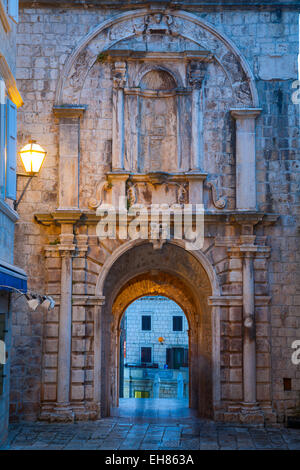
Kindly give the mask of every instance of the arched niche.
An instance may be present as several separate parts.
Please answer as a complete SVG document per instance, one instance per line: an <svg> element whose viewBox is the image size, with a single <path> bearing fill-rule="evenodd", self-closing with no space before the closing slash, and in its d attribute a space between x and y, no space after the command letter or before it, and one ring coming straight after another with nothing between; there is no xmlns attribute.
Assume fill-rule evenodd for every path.
<svg viewBox="0 0 300 470"><path fill-rule="evenodd" d="M136 171L139 173L147 173L159 171L171 172L178 171L179 122L178 109L178 97L176 91L178 85L174 78L169 71L157 67L153 67L142 76L139 85L139 94L126 94L125 105L125 153L127 160L128 169Z"/></svg>

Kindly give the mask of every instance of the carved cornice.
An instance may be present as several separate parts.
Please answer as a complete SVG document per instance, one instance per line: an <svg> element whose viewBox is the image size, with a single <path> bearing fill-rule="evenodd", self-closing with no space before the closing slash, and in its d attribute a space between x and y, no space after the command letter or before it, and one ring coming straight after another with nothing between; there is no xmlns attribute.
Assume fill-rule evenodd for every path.
<svg viewBox="0 0 300 470"><path fill-rule="evenodd" d="M79 211L69 210L35 214L34 216L36 221L41 224L46 226L55 225L60 225L61 223L86 224L97 224L102 217L96 215L95 212L87 209L83 209ZM219 212L204 211L205 224L210 224L226 223L229 219L231 223L235 223L235 218L240 214L244 218L243 220L247 221L247 214L244 212L241 214L237 211L223 210L225 211ZM262 216L261 221L262 225L266 226L273 225L278 220L279 216L278 214L259 213ZM217 240L218 246L224 246L230 244L230 241L225 237L218 237ZM257 213L249 212L249 221L253 220L253 215ZM185 179L180 181L186 181Z"/></svg>
<svg viewBox="0 0 300 470"><path fill-rule="evenodd" d="M157 90L159 91L153 90L143 90L139 88L124 88L124 94L127 95L132 95L145 97L150 98L164 98L173 97L179 95L187 95L191 93L192 92L192 88L177 88L173 90L169 91Z"/></svg>
<svg viewBox="0 0 300 470"><path fill-rule="evenodd" d="M235 118L236 119L250 119L248 118L254 119L258 116L259 116L262 111L262 108L231 108L230 111L231 116Z"/></svg>
<svg viewBox="0 0 300 470"><path fill-rule="evenodd" d="M174 61L187 62L191 61L210 62L213 60L213 55L210 51L204 50L189 51L177 52L162 51L158 52L152 52L131 50L107 50L103 52L101 60L104 61L114 62L117 61L143 61L152 62L150 61L159 62Z"/></svg>
<svg viewBox="0 0 300 470"><path fill-rule="evenodd" d="M282 0L260 0L260 2L245 2L241 0L217 0L176 0L176 4L173 0L166 0L162 2L166 6L174 6L177 8L189 9L203 12L212 11L219 11L221 6L223 10L232 10L233 8L242 7L246 10L261 10L262 8L267 11L272 11L281 8L288 10L299 10L299 5L294 1L287 2ZM116 10L131 8L134 3L122 0L83 0L71 0L19 0L20 8L29 7L31 8L44 7L48 8L50 6L55 7L59 9L64 8L77 8L83 10L90 7L99 7L108 8ZM135 8L143 8L149 5L149 0L135 0L134 5Z"/></svg>
<svg viewBox="0 0 300 470"><path fill-rule="evenodd" d="M53 111L56 116L60 118L78 118L82 117L87 108L87 105L69 105L65 105L57 106L53 106Z"/></svg>
<svg viewBox="0 0 300 470"><path fill-rule="evenodd" d="M55 222L59 224L64 224L68 223L73 224L77 222L80 218L83 212L79 209L70 209L72 210L64 209L57 209L55 212L51 213L51 215Z"/></svg>

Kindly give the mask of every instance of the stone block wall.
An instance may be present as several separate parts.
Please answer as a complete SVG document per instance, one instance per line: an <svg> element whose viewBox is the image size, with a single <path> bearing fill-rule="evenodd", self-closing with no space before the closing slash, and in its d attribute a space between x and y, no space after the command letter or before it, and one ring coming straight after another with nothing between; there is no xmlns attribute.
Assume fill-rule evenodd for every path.
<svg viewBox="0 0 300 470"><path fill-rule="evenodd" d="M144 297L136 301L128 307L125 314L126 342L126 355L125 362L137 364L141 362L141 347L152 347L152 363L158 363L159 368L163 368L166 363L166 349L172 347L179 347L188 348L188 323L184 313L180 307L174 302L166 298L156 297L152 297L148 298ZM151 331L142 331L141 327L142 315L151 315ZM182 316L182 332L173 332L173 315ZM164 338L163 345L158 342L159 336Z"/></svg>

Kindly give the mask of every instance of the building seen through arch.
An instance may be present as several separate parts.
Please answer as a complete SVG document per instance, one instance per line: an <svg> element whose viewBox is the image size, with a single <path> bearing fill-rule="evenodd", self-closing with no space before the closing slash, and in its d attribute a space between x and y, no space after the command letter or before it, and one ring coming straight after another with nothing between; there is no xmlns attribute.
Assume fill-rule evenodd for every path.
<svg viewBox="0 0 300 470"><path fill-rule="evenodd" d="M189 380L188 369L188 323L182 309L172 300L159 296L149 296L138 299L127 308L121 322L120 337L120 398L177 398L181 399L188 398L188 384Z"/></svg>

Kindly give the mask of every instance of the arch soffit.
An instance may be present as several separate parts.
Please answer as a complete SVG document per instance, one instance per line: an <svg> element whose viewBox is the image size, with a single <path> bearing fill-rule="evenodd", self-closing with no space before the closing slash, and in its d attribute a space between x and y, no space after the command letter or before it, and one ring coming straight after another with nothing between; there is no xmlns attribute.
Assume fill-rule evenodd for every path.
<svg viewBox="0 0 300 470"><path fill-rule="evenodd" d="M151 296L163 296L168 298L178 304L185 314L189 325L189 328L192 329L197 311L194 300L192 299L180 280L164 273L165 281L166 282L158 284L155 280L150 278L146 275L139 275L127 282L118 293L113 303L112 312L114 319L114 324L116 328L118 328L123 314L130 304L142 297L150 295Z"/></svg>
<svg viewBox="0 0 300 470"><path fill-rule="evenodd" d="M134 248L148 243L148 240L129 240L121 245L108 257L103 265L96 284L95 295L104 295L104 290L105 282L111 269L122 256L124 254ZM211 290L211 295L216 296L220 296L220 288L216 272L210 261L202 251L186 251L184 247L184 242L180 240L170 240L167 245L174 245L182 249L184 253L188 253L193 256L205 272L209 282ZM130 280L130 278L134 277L138 274L142 274L143 270L139 273L135 271L134 275L129 274L127 279L122 279L123 285ZM184 278L181 273L181 278L186 282L190 281Z"/></svg>
<svg viewBox="0 0 300 470"><path fill-rule="evenodd" d="M67 60L60 76L56 92L55 104L59 105L68 103L79 104L80 92L87 74L101 52L108 49L121 40L135 35L136 29L135 21L141 20L150 12L144 9L120 14L98 25L80 41L76 49ZM235 98L235 106L248 106L259 107L258 95L253 74L248 63L233 42L222 33L218 32L213 25L185 11L171 11L171 15L178 20L185 21L185 26L178 34L197 43L200 46L207 45L225 72L231 83ZM235 77L231 77L231 70L234 66L232 59L234 56L236 69L241 67L247 79L238 83ZM248 104L242 98L247 92L244 88L249 88L251 97L247 98ZM205 37L196 42L195 37L200 30ZM123 22L123 28L118 28L118 35L123 32L123 37L114 37L115 31ZM151 11L151 14L160 13L166 13L158 9ZM71 76L77 74L76 78Z"/></svg>

